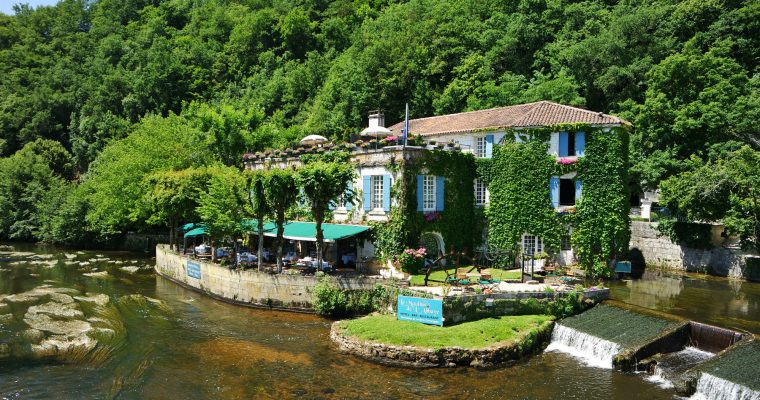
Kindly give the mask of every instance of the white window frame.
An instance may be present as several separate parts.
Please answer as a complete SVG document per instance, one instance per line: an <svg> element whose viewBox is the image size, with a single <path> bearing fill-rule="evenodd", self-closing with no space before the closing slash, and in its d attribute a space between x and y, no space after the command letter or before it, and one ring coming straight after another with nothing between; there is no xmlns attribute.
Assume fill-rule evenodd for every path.
<svg viewBox="0 0 760 400"><path fill-rule="evenodd" d="M383 175L372 175L371 178L370 209L375 210L379 209L383 209L384 191Z"/></svg>
<svg viewBox="0 0 760 400"><path fill-rule="evenodd" d="M541 238L537 236L529 234L523 234L521 240L521 247L523 255L530 256L543 252L543 242Z"/></svg>
<svg viewBox="0 0 760 400"><path fill-rule="evenodd" d="M423 211L436 211L436 177L431 175L423 175Z"/></svg>
<svg viewBox="0 0 760 400"><path fill-rule="evenodd" d="M487 190L485 183L482 179L476 178L474 183L475 203L476 205L481 206L486 205L488 201Z"/></svg>
<svg viewBox="0 0 760 400"><path fill-rule="evenodd" d="M476 137L475 140L475 156L478 158L482 158L486 157L486 138L484 137Z"/></svg>

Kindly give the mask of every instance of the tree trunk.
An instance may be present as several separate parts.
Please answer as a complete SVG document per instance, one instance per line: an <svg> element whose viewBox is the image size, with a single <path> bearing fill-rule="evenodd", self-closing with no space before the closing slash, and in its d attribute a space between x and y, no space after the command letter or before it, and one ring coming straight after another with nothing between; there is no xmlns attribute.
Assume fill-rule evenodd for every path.
<svg viewBox="0 0 760 400"><path fill-rule="evenodd" d="M323 256L323 243L322 218L316 215L315 214L316 232L316 239L317 261L317 271L321 270L322 266Z"/></svg>
<svg viewBox="0 0 760 400"><path fill-rule="evenodd" d="M214 264L215 263L217 258L216 255L216 241L212 239L210 242L211 244L211 260Z"/></svg>
<svg viewBox="0 0 760 400"><path fill-rule="evenodd" d="M282 272L283 264L283 251L284 219L284 211L278 212L277 219L277 272L280 273Z"/></svg>
<svg viewBox="0 0 760 400"><path fill-rule="evenodd" d="M258 219L258 249L257 253L258 271L261 272L263 271L263 262L262 258L264 243L263 226L264 228L264 219L262 215Z"/></svg>
<svg viewBox="0 0 760 400"><path fill-rule="evenodd" d="M175 250L173 246L173 228L172 224L169 224L169 249L171 250Z"/></svg>

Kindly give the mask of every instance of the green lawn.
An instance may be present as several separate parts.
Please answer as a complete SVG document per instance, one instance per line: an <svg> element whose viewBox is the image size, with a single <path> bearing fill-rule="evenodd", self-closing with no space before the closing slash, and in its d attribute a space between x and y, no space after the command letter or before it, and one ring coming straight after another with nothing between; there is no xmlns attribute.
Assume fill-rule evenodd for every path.
<svg viewBox="0 0 760 400"><path fill-rule="evenodd" d="M362 318L338 322L344 334L355 336L366 341L397 345L411 345L424 348L438 348L455 346L465 348L483 348L500 342L511 341L537 328L542 324L553 319L553 316L541 315L503 316L478 320L445 327L427 325L406 321L398 321L394 315L373 315Z"/></svg>
<svg viewBox="0 0 760 400"><path fill-rule="evenodd" d="M513 270L491 269L492 275L492 279L503 280L520 280L520 273L519 269ZM424 285L424 281L425 275L424 274L412 275L410 285L415 286L420 286ZM441 281L444 281L446 277L446 272L442 270L431 272L430 279ZM455 276L456 267L448 270L450 275ZM429 285L433 286L437 285L441 285L441 283L435 282L429 282Z"/></svg>

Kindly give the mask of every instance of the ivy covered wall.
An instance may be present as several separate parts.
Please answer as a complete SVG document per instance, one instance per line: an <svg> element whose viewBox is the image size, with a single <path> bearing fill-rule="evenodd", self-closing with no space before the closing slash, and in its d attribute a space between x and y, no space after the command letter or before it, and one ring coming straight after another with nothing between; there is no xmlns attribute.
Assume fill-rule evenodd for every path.
<svg viewBox="0 0 760 400"><path fill-rule="evenodd" d="M421 234L427 232L437 232L443 237L446 253L454 251L471 253L473 249L480 241L484 224L483 213L476 210L474 195L474 180L476 176L475 158L470 154L465 154L458 151L447 151L437 150L423 153L404 165L398 168L396 182L390 194L397 200L397 205L391 209L388 223L373 223L375 246L381 258L388 259L400 254L405 247L418 247ZM444 205L442 211L428 212L418 212L417 197L417 175L444 176Z"/></svg>
<svg viewBox="0 0 760 400"><path fill-rule="evenodd" d="M513 140L514 134L506 134L506 142L494 147L493 160L477 162L478 177L487 181L490 194L490 203L487 209L489 243L504 249L518 250L522 234L529 233L543 238L545 251L555 255L559 252L560 239L569 227L573 228L572 243L579 265L595 277L604 275L610 271L606 268L608 260L626 255L630 238L628 175L628 127L600 128L584 124L574 124L514 131L520 139L520 143ZM551 204L549 181L551 177L564 175L574 171L578 172L574 179L582 182L582 195L575 208L566 213L558 214ZM551 132L585 132L585 154L574 163L558 163L554 156L548 154L548 143Z"/></svg>
<svg viewBox="0 0 760 400"><path fill-rule="evenodd" d="M488 188L490 192L490 203L487 210L489 243L504 250L517 250L523 233L529 233L543 238L545 248L559 250L561 231L560 220L551 205L549 180L556 170L556 163L553 157L548 154L548 144L541 140L532 140L525 143L508 142L495 147L490 170L492 171Z"/></svg>
<svg viewBox="0 0 760 400"><path fill-rule="evenodd" d="M604 129L585 127L587 134L586 154L578 163L578 176L583 182L583 195L577 205L572 238L576 256L581 266L594 277L607 275L608 270L606 266L608 260L626 255L629 249L630 233L630 211L628 177L629 162L628 157L628 130L624 128Z"/></svg>

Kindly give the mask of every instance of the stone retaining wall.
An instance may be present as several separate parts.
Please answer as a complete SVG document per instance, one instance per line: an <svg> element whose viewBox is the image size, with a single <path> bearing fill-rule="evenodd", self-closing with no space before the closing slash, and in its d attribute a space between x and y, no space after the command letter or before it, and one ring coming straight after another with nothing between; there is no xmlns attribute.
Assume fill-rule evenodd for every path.
<svg viewBox="0 0 760 400"><path fill-rule="evenodd" d="M333 323L330 335L331 340L336 343L341 351L350 354L381 364L388 365L421 368L468 366L480 368L492 368L510 363L532 354L536 354L542 351L550 342L553 325L553 321L547 321L534 330L512 342L506 342L502 344L480 349L467 349L455 347L436 349L420 348L412 346L401 346L369 342L342 333L337 322Z"/></svg>
<svg viewBox="0 0 760 400"><path fill-rule="evenodd" d="M260 273L255 270L230 269L211 262L191 259L171 250L165 245L157 245L155 271L160 275L186 287L200 291L220 300L250 306L313 312L313 292L319 278L311 276ZM355 290L372 289L379 280L370 278L331 277L339 288L347 290ZM200 279L188 275L187 262L199 264Z"/></svg>
<svg viewBox="0 0 760 400"><path fill-rule="evenodd" d="M549 302L553 301L568 294L570 292L509 292L505 293L477 294L445 297L443 304L443 318L446 325L496 316L542 313ZM600 302L609 298L609 289L605 289L584 291L582 300L590 304ZM535 299L535 302L528 302L529 299ZM541 312L536 308L542 308Z"/></svg>
<svg viewBox="0 0 760 400"><path fill-rule="evenodd" d="M631 234L630 249L640 251L646 264L688 271L707 271L718 275L744 279L746 263L744 253L739 250L719 247L707 250L694 249L674 243L667 237L659 235L656 223L631 221Z"/></svg>

